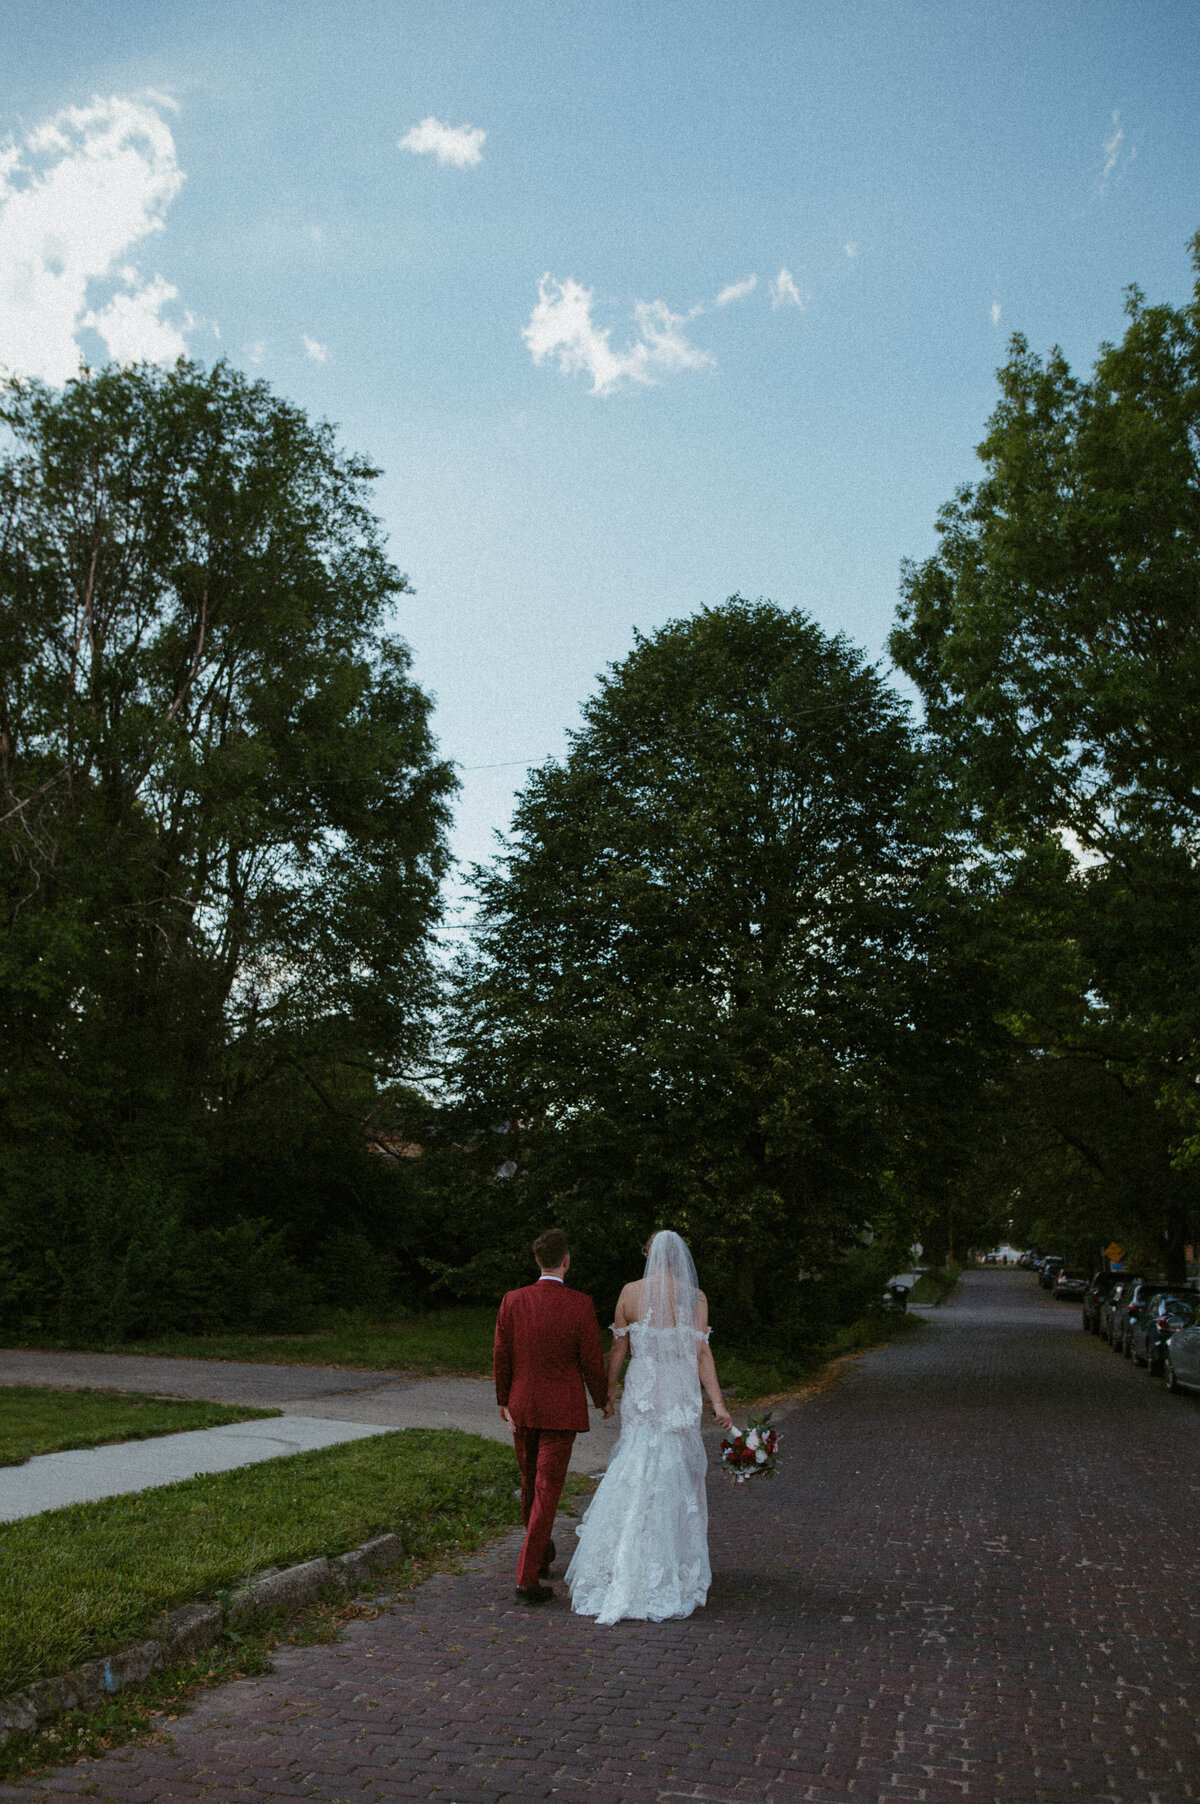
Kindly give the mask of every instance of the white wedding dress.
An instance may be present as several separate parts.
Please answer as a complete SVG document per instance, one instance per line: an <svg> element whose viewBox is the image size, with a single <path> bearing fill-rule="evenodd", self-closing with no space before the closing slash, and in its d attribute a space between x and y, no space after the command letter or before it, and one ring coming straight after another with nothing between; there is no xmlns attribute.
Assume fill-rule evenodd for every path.
<svg viewBox="0 0 1200 1804"><path fill-rule="evenodd" d="M695 1272L685 1245L678 1235L661 1233L653 1240L641 1289L640 1319L613 1334L629 1333L631 1354L621 1405L619 1438L599 1487L576 1530L579 1543L565 1575L573 1610L609 1626L621 1619L660 1620L686 1617L705 1602L712 1578L707 1545L706 1456L700 1433L701 1401L696 1342L709 1338L697 1328ZM660 1240L677 1243L659 1249Z"/></svg>

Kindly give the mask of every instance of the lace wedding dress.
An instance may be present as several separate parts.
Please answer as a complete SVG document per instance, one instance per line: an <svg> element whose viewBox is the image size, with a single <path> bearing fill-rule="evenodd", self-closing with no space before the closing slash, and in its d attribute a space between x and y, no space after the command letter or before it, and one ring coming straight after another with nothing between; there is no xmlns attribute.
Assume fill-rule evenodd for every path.
<svg viewBox="0 0 1200 1804"><path fill-rule="evenodd" d="M690 1255L680 1236L666 1231L653 1237L640 1294L638 1320L613 1334L629 1333L631 1354L621 1405L619 1438L602 1481L576 1531L579 1543L565 1575L574 1611L610 1625L624 1618L658 1621L687 1616L705 1602L712 1577L707 1546L706 1456L700 1433L701 1401L696 1343L708 1337L696 1325L699 1292Z"/></svg>

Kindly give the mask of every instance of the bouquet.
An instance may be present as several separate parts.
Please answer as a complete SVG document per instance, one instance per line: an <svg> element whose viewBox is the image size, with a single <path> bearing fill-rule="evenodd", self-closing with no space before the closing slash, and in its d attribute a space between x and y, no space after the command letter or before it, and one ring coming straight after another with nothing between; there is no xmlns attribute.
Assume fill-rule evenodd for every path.
<svg viewBox="0 0 1200 1804"><path fill-rule="evenodd" d="M739 1484L755 1476L774 1477L778 1462L778 1436L774 1428L770 1426L770 1412L764 1415L751 1418L745 1430L734 1427L720 1446L720 1456L723 1469L732 1475Z"/></svg>

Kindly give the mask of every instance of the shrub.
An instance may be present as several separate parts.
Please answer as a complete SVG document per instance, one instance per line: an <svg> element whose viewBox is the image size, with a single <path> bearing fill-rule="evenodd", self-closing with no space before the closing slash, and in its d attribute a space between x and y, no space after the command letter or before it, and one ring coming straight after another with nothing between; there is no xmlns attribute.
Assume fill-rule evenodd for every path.
<svg viewBox="0 0 1200 1804"><path fill-rule="evenodd" d="M234 1325L266 1327L291 1325L311 1299L311 1288L285 1252L282 1234L260 1221L242 1218L225 1227L196 1230L186 1222L180 1198L153 1178L121 1175L91 1160L51 1169L40 1182L29 1181L0 1198L0 1233L7 1252L0 1268L0 1326L7 1335L46 1335L65 1342L84 1340L119 1341L181 1327L196 1332Z"/></svg>

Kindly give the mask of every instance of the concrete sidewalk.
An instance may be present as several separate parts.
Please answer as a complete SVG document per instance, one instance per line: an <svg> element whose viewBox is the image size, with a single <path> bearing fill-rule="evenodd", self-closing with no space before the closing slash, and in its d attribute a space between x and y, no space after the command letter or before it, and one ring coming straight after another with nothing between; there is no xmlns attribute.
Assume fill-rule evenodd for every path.
<svg viewBox="0 0 1200 1804"><path fill-rule="evenodd" d="M385 1427L290 1415L83 1449L34 1456L21 1466L0 1468L0 1521L10 1521L70 1505L163 1486L200 1475L221 1472L294 1454L386 1433Z"/></svg>
<svg viewBox="0 0 1200 1804"><path fill-rule="evenodd" d="M493 1384L488 1378L436 1377L400 1382L354 1396L343 1395L327 1401L301 1405L282 1404L285 1414L301 1407L307 1416L325 1416L383 1427L443 1428L452 1426L505 1444L512 1438L497 1409ZM619 1428L617 1416L606 1422L597 1410L590 1409L591 1431L577 1435L571 1454L571 1470L596 1473L606 1468Z"/></svg>
<svg viewBox="0 0 1200 1804"><path fill-rule="evenodd" d="M43 1510L178 1481L202 1471L217 1471L393 1429L455 1428L502 1443L510 1442L489 1378L419 1376L350 1368L273 1365L127 1355L0 1350L0 1386L14 1384L115 1390L281 1409L286 1419L251 1422L86 1450L40 1456L17 1468L0 1468L0 1520L10 1520ZM604 1470L617 1436L617 1419L607 1422L593 1409L591 1432L576 1437L570 1468L584 1473Z"/></svg>

